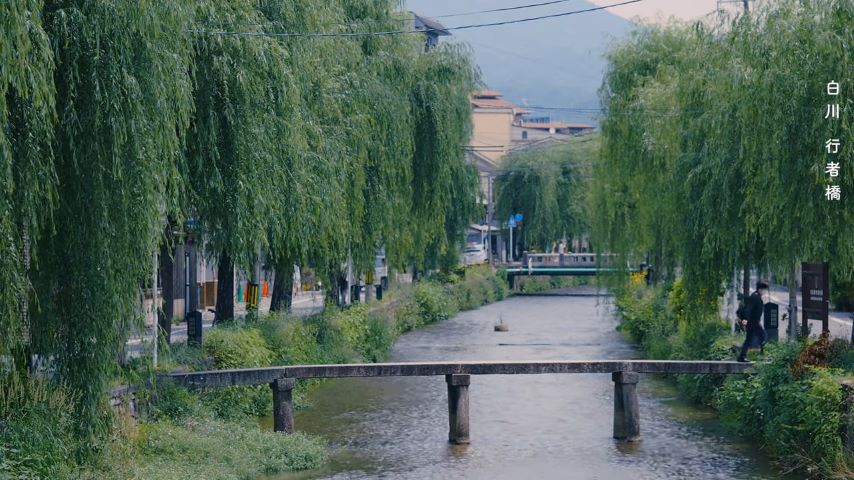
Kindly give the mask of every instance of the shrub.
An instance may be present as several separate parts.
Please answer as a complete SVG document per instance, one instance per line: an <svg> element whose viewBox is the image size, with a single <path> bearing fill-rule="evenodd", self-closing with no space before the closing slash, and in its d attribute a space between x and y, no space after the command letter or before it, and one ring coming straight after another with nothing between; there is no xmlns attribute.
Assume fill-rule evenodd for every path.
<svg viewBox="0 0 854 480"><path fill-rule="evenodd" d="M502 300L508 296L510 292L506 277L506 272L502 269L490 278L492 285L495 299L499 301Z"/></svg>
<svg viewBox="0 0 854 480"><path fill-rule="evenodd" d="M539 277L532 277L530 278L522 278L520 281L520 291L524 293L534 293L543 292L551 289L551 285L550 280Z"/></svg>
<svg viewBox="0 0 854 480"><path fill-rule="evenodd" d="M307 364L314 363L323 356L317 341L317 326L309 325L300 319L289 319L274 326L268 336L271 347L275 352L276 363L285 365L292 364Z"/></svg>
<svg viewBox="0 0 854 480"><path fill-rule="evenodd" d="M367 361L372 362L376 362L384 360L391 349L396 336L395 328L387 317L375 314L368 316L367 323L367 333L363 344L359 351L363 358Z"/></svg>
<svg viewBox="0 0 854 480"><path fill-rule="evenodd" d="M834 467L844 462L840 432L843 424L843 401L841 387L833 370L821 367L808 367L801 378L794 376L790 367L795 359L800 355L803 345L797 344L781 344L771 348L772 363L766 364L756 364L756 374L746 377L727 379L715 397L715 404L723 419L743 435L761 439L771 453L788 468L806 468L814 466L829 474Z"/></svg>
<svg viewBox="0 0 854 480"><path fill-rule="evenodd" d="M329 317L334 327L339 329L345 342L350 348L355 350L364 343L368 333L367 310L367 306L363 304L359 304L336 312Z"/></svg>
<svg viewBox="0 0 854 480"><path fill-rule="evenodd" d="M332 318L337 314L334 310L330 310L331 315L327 313L306 318L302 321L315 332L315 341L318 346L319 357L309 363L345 363L351 361L358 360L356 352L348 342L339 322ZM360 313L358 307L351 307L345 310L345 315L340 319L349 318L348 322L352 324L358 324L361 331L364 320L364 315ZM348 313L352 310L353 314ZM360 332L360 336L364 335Z"/></svg>
<svg viewBox="0 0 854 480"><path fill-rule="evenodd" d="M84 445L74 435L74 419L72 401L62 389L52 387L44 380L12 374L0 375L0 478L14 480L75 478L77 455Z"/></svg>
<svg viewBox="0 0 854 480"><path fill-rule="evenodd" d="M227 328L213 329L204 340L204 350L212 359L216 369L264 367L271 366L275 356L257 327L231 327ZM213 389L203 392L200 396L204 405L216 414L219 418L230 419L256 415L265 415L271 411L272 393L266 385L256 385Z"/></svg>
<svg viewBox="0 0 854 480"><path fill-rule="evenodd" d="M668 315L666 301L662 294L662 290L658 288L649 290L638 287L618 293L615 302L617 308L623 320L620 325L619 329L627 333L636 341L641 344L642 349L647 352L651 345L656 351L665 349L659 343L668 339L677 331L677 326L673 319ZM665 354L661 350L658 354Z"/></svg>
<svg viewBox="0 0 854 480"><path fill-rule="evenodd" d="M418 314L423 320L424 324L430 324L448 319L454 312L455 305L451 302L446 294L445 290L442 286L432 282L419 282L414 289L414 299L418 307ZM465 291L470 291L466 287Z"/></svg>
<svg viewBox="0 0 854 480"><path fill-rule="evenodd" d="M259 329L258 328L220 328L211 330L204 340L204 352L213 359L215 368L220 369L261 367L270 366L274 357Z"/></svg>
<svg viewBox="0 0 854 480"><path fill-rule="evenodd" d="M448 292L453 298L458 310L470 310L479 307L485 303L484 292L479 286L478 281L469 281L455 286Z"/></svg>
<svg viewBox="0 0 854 480"><path fill-rule="evenodd" d="M168 419L174 421L180 421L199 412L198 406L199 402L199 397L186 388L181 386L177 386L172 381L165 380L157 383L156 388L156 394L150 407L149 412L152 420Z"/></svg>
<svg viewBox="0 0 854 480"><path fill-rule="evenodd" d="M394 314L397 333L404 333L423 325L423 320L420 315L420 308L414 296L410 296L403 300L402 300Z"/></svg>

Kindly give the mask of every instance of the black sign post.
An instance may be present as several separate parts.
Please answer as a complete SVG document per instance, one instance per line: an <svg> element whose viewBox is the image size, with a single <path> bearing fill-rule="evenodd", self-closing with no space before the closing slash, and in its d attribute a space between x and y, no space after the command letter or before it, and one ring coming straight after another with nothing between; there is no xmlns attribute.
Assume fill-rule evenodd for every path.
<svg viewBox="0 0 854 480"><path fill-rule="evenodd" d="M829 284L829 265L827 262L819 263L808 263L804 262L802 265L802 296L803 311L802 316L802 336L806 337L808 334L808 319L822 320L822 334L829 332L828 312Z"/></svg>
<svg viewBox="0 0 854 480"><path fill-rule="evenodd" d="M767 336L767 341L775 343L779 341L779 305L770 301L764 305L763 323Z"/></svg>

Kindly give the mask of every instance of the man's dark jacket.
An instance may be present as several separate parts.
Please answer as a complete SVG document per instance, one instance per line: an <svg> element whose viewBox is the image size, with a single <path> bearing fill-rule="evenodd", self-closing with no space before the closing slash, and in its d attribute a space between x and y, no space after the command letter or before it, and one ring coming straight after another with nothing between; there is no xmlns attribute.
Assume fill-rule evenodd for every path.
<svg viewBox="0 0 854 480"><path fill-rule="evenodd" d="M748 322L746 328L750 332L757 332L762 330L761 321L763 310L763 302L761 296L758 291L754 291L747 299L745 307L745 316Z"/></svg>

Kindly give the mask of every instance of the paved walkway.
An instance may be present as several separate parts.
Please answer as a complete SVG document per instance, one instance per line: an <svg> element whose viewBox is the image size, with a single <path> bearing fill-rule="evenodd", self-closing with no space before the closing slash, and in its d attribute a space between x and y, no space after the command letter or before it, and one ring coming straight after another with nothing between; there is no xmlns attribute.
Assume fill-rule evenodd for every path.
<svg viewBox="0 0 854 480"><path fill-rule="evenodd" d="M852 333L852 312L843 312L832 309L829 313L829 327L831 338L841 338L850 341ZM780 318L789 306L789 294L787 289L779 286L773 286L770 290L770 296L773 302L780 305ZM810 320L811 330L811 336L816 337L821 333L822 325L822 321ZM802 300L799 292L797 297L798 317L798 324L800 327L802 311ZM789 327L781 325L781 331Z"/></svg>
<svg viewBox="0 0 854 480"><path fill-rule="evenodd" d="M829 328L831 337L851 341L852 337L852 312L844 312L832 309L829 313ZM785 336L788 328L788 323L783 326L783 314L786 313L789 305L789 293L786 287L778 285L772 285L769 290L771 301L779 305L780 324L779 329L781 338ZM730 297L731 291L727 291L721 310L722 314L728 318L734 317L734 310L727 303ZM811 337L819 337L822 328L821 321L814 320L810 320L811 330ZM797 297L798 316L797 321L800 329L802 314L802 300L799 290ZM756 280L755 275L750 279L751 293L755 287Z"/></svg>
<svg viewBox="0 0 854 480"><path fill-rule="evenodd" d="M298 293L292 303L291 313L298 316L306 316L322 311L324 304L324 294L320 291L311 291ZM145 328L144 342L142 337L138 335L132 335L127 343L127 357L132 358L139 357L144 349L149 349L153 335L153 327ZM172 324L170 343L175 344L187 341L187 323L183 321L178 324ZM214 313L206 309L203 313L203 330L209 330L213 325ZM235 303L235 317L243 317L246 313L246 302ZM269 312L271 297L263 297L260 302L259 309L261 313Z"/></svg>

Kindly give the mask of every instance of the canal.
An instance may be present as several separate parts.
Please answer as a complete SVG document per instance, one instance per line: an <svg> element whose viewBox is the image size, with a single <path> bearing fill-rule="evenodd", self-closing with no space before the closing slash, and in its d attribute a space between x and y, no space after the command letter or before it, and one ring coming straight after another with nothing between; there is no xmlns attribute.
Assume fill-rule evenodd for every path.
<svg viewBox="0 0 854 480"><path fill-rule="evenodd" d="M311 407L298 412L295 421L298 430L322 436L330 441L331 461L321 470L284 474L266 480L387 478L420 479L518 479L533 474L542 479L777 479L761 453L724 432L712 413L681 403L669 382L646 375L639 382L642 440L631 445L612 440L613 384L609 374L549 375L471 376L471 445L449 445L446 383L443 376L421 377L352 378L329 381L310 396ZM637 353L618 331L610 297L599 297L583 287L572 290L573 296L516 297L457 315L450 320L403 335L394 346L390 361L513 360L568 360L637 358ZM509 324L509 332L494 332L493 326L502 318Z"/></svg>

